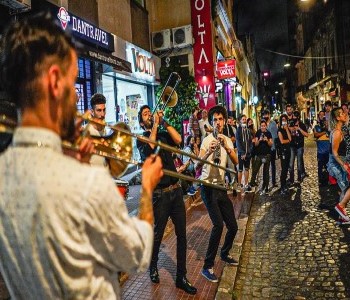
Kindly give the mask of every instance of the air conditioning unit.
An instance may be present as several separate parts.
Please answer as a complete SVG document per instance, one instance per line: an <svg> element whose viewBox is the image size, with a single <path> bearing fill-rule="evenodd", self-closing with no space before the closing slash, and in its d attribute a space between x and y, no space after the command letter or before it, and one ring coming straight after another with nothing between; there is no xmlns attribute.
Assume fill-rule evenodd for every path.
<svg viewBox="0 0 350 300"><path fill-rule="evenodd" d="M165 50L172 48L171 39L171 33L170 29L166 29L161 31L152 33L152 50L156 52L156 51L160 51Z"/></svg>
<svg viewBox="0 0 350 300"><path fill-rule="evenodd" d="M192 40L192 29L191 25L186 25L188 26L177 27L172 29L173 42L173 46L179 48L183 48L193 44L192 43L194 42Z"/></svg>
<svg viewBox="0 0 350 300"><path fill-rule="evenodd" d="M26 11L31 9L31 0L0 0L0 4L1 4L8 7L13 10L17 10Z"/></svg>

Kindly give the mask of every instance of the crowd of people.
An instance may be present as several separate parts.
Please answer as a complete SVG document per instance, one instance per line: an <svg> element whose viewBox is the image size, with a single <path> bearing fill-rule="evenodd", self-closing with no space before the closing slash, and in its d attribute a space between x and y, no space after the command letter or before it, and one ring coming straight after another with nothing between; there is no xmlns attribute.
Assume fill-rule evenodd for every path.
<svg viewBox="0 0 350 300"><path fill-rule="evenodd" d="M186 260L187 256L186 215L183 194L193 195L198 191L207 209L212 225L201 275L211 282L219 281L213 269L225 225L227 230L220 252L220 259L228 265L239 264L230 254L238 228L232 203L226 190L217 187L229 186L236 181L238 193L250 193L259 187L259 170L263 167L260 193L268 197L272 188L280 187L280 195L288 194L291 186L302 182L307 175L304 164L304 140L309 133L298 112L290 104L278 120L272 120L270 110L263 110L257 129L252 119L243 114L236 120L227 114L226 108L217 104L208 111L194 107L190 118L189 133L185 140L184 152L193 156L187 157L158 148L154 142L158 141L177 148L183 143L181 134L165 119L162 111L152 112L148 105L141 106L138 113L138 121L148 142L137 140L137 147L143 162L139 213L137 217L129 216L123 199L116 189L112 177L118 173L109 158L96 157L95 148L90 136L105 136L105 127L96 122L82 129L80 122L76 122L76 98L74 85L77 75L77 54L74 42L52 19L50 15L42 13L15 22L5 31L1 40L0 80L10 99L14 99L20 113L20 121L14 133L12 143L0 156L0 268L12 298L51 299L120 299L119 272L143 272L148 269L150 280L159 285L158 257L165 229L169 218L173 221L177 240L177 264L175 286L194 296L198 292L187 277ZM342 192L340 201L335 208L343 222L350 222L345 207L350 200L349 177L350 134L348 106L332 108L332 103L325 102L325 110L318 113L318 122L313 129L317 144L318 174L320 185L328 184L328 173L335 178ZM101 94L95 94L91 99L91 116L103 121L106 111L106 98ZM164 169L197 177L203 184L183 182L177 178L162 174ZM84 135L75 151L62 151L62 140L74 140L82 130L90 134ZM280 181L276 175L276 163L280 159ZM297 160L297 177L293 176L295 160ZM209 160L215 164L202 163Z"/></svg>

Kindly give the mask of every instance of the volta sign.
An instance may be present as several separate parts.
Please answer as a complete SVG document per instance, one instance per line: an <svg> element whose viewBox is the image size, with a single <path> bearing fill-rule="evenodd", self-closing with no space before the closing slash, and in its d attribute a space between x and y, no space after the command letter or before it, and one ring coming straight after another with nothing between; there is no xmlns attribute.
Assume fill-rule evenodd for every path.
<svg viewBox="0 0 350 300"><path fill-rule="evenodd" d="M217 78L221 80L222 79L234 78L236 75L235 71L236 67L236 61L234 60L225 60L227 61L223 61L217 62L216 71Z"/></svg>

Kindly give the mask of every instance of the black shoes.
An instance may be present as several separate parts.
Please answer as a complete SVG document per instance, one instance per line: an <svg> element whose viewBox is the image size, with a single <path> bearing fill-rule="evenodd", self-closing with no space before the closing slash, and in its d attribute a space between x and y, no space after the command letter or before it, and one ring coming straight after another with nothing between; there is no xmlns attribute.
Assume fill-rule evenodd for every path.
<svg viewBox="0 0 350 300"><path fill-rule="evenodd" d="M191 284L187 279L185 276L181 276L176 278L176 287L181 289L185 291L185 292L189 294L194 295L197 293L197 289L193 286Z"/></svg>
<svg viewBox="0 0 350 300"><path fill-rule="evenodd" d="M158 283L160 282L159 277L159 275L157 267L151 267L150 270L150 278L153 283Z"/></svg>

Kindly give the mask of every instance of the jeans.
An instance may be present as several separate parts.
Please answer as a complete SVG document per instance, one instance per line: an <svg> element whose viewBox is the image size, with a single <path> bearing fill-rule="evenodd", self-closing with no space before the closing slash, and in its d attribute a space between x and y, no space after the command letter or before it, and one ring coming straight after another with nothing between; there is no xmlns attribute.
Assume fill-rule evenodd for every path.
<svg viewBox="0 0 350 300"><path fill-rule="evenodd" d="M224 243L221 249L221 257L226 257L232 247L234 239L238 230L238 226L236 221L232 202L228 197L226 191L219 190L202 185L201 188L201 193L203 201L207 209L213 225L210 236L203 269L213 268L215 259L223 230L223 223L225 223L227 230L225 237Z"/></svg>
<svg viewBox="0 0 350 300"><path fill-rule="evenodd" d="M260 169L261 165L264 164L263 169L263 184L262 189L268 189L269 183L269 171L271 155L267 154L268 155L257 155L252 166L252 174L250 184L252 185L256 185L256 178Z"/></svg>
<svg viewBox="0 0 350 300"><path fill-rule="evenodd" d="M153 194L154 226L154 239L153 250L150 267L152 268L157 267L158 257L160 247L168 219L170 217L174 225L177 238L177 276L185 276L187 272L186 267L186 251L187 247L186 230L186 216L185 205L184 205L182 189L180 187L176 189L168 192L163 192L159 190L155 190Z"/></svg>
<svg viewBox="0 0 350 300"><path fill-rule="evenodd" d="M287 187L286 183L289 165L290 163L290 158L291 152L290 147L286 147L286 148L281 150L281 172L280 176L281 190L285 189Z"/></svg>
<svg viewBox="0 0 350 300"><path fill-rule="evenodd" d="M297 158L297 164L298 178L299 182L301 180L301 176L305 175L305 169L303 156L304 154L304 147L297 148L295 147L291 147L291 152L289 168L289 179L292 184L294 181L294 168L295 158Z"/></svg>
<svg viewBox="0 0 350 300"><path fill-rule="evenodd" d="M275 185L276 183L276 149L272 149L274 150L271 150L271 157L270 161L271 169L271 173L272 185Z"/></svg>
<svg viewBox="0 0 350 300"><path fill-rule="evenodd" d="M327 169L329 173L332 177L336 178L337 182L338 185L342 192L343 195L347 189L348 189L349 185L348 173L341 167L332 154L330 154L329 157L329 161L327 165ZM345 157L340 156L341 160L345 162Z"/></svg>

